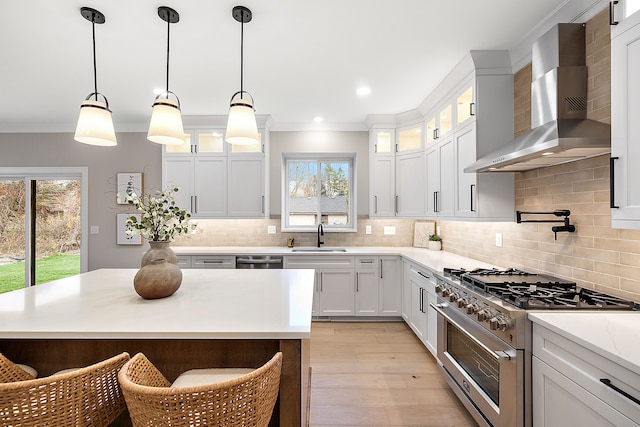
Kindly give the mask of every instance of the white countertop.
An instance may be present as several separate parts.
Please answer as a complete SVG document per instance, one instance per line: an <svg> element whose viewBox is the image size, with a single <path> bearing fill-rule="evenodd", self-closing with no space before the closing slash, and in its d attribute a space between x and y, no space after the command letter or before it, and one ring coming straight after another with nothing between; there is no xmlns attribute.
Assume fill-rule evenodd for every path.
<svg viewBox="0 0 640 427"><path fill-rule="evenodd" d="M93 338L106 339L111 338L132 339L136 338L187 339L310 339L312 306L314 286L314 270L197 270L183 269L183 283L175 294L164 299L146 300L138 296L133 287L133 279L138 269L102 269L0 295L0 338Z"/></svg>
<svg viewBox="0 0 640 427"><path fill-rule="evenodd" d="M251 255L326 255L398 255L438 272L443 271L444 267L472 269L477 268L493 268L497 266L465 257L445 251L431 251L425 248L405 247L344 247L345 252L293 252L293 249L300 249L300 247L291 248L281 247L227 247L205 246L199 247L193 246L171 246L175 253L179 255ZM323 250L332 248L322 246Z"/></svg>
<svg viewBox="0 0 640 427"><path fill-rule="evenodd" d="M640 375L640 312L606 312L602 311L596 312L589 312L545 312L529 313L529 319L533 322L539 324L564 337Z"/></svg>

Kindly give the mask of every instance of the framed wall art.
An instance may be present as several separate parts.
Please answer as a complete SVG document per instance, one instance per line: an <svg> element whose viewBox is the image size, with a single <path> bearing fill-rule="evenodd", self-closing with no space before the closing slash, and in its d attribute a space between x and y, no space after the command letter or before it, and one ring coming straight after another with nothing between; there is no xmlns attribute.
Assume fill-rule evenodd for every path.
<svg viewBox="0 0 640 427"><path fill-rule="evenodd" d="M143 174L140 172L126 172L122 173L117 173L117 204L126 204L128 203L124 200L125 196L134 194L134 193L141 197L143 194Z"/></svg>
<svg viewBox="0 0 640 427"><path fill-rule="evenodd" d="M116 228L117 238L117 245L142 245L142 235L128 235L127 231L132 229L126 223L127 218L130 216L135 216L140 220L140 214L117 214L117 224Z"/></svg>

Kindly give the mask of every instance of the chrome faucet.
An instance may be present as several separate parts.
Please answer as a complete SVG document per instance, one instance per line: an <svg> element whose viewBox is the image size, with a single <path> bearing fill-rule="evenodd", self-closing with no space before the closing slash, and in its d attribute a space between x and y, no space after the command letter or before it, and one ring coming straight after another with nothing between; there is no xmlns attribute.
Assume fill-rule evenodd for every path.
<svg viewBox="0 0 640 427"><path fill-rule="evenodd" d="M322 241L321 240L321 236L324 236L324 233L322 223L318 224L318 229L317 242L317 246L319 249L321 245L325 243Z"/></svg>

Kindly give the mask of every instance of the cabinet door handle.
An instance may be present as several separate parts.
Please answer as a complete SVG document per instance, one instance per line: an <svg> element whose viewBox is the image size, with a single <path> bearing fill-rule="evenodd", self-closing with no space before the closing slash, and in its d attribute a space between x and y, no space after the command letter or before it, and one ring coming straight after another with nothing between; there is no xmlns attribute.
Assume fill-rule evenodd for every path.
<svg viewBox="0 0 640 427"><path fill-rule="evenodd" d="M374 213L377 214L378 212L378 203L377 196L374 196Z"/></svg>
<svg viewBox="0 0 640 427"><path fill-rule="evenodd" d="M382 280L383 276L383 261L384 260L380 259L380 277Z"/></svg>
<svg viewBox="0 0 640 427"><path fill-rule="evenodd" d="M438 207L438 195L439 191L434 191L434 199L433 203L434 207L434 213L437 212L439 212Z"/></svg>
<svg viewBox="0 0 640 427"><path fill-rule="evenodd" d="M423 289L421 286L419 295L420 301L420 303L419 308L422 313L425 313L424 308L424 287Z"/></svg>
<svg viewBox="0 0 640 427"><path fill-rule="evenodd" d="M400 196L396 195L395 198L395 212L397 215L398 211L398 197Z"/></svg>
<svg viewBox="0 0 640 427"><path fill-rule="evenodd" d="M470 107L469 112L470 116L475 116L475 103L473 102L469 104Z"/></svg>
<svg viewBox="0 0 640 427"><path fill-rule="evenodd" d="M356 292L359 292L359 274L361 273L357 272L356 273Z"/></svg>
<svg viewBox="0 0 640 427"><path fill-rule="evenodd" d="M265 197L263 194L261 197L261 213L265 214Z"/></svg>
<svg viewBox="0 0 640 427"><path fill-rule="evenodd" d="M377 144L374 144L374 153L377 153Z"/></svg>
<svg viewBox="0 0 640 427"><path fill-rule="evenodd" d="M433 134L433 139L435 140L439 138L439 128L435 128L437 129L434 129Z"/></svg>
<svg viewBox="0 0 640 427"><path fill-rule="evenodd" d="M324 291L323 290L323 273L321 272L319 273L320 283L320 292Z"/></svg>
<svg viewBox="0 0 640 427"><path fill-rule="evenodd" d="M197 197L199 196L195 195L194 198L194 212L197 213L198 213L198 201Z"/></svg>
<svg viewBox="0 0 640 427"><path fill-rule="evenodd" d="M470 187L470 208L471 212L475 212L474 203L474 196L475 184L471 184Z"/></svg>
<svg viewBox="0 0 640 427"><path fill-rule="evenodd" d="M615 182L614 184L615 174L614 172L615 168L615 160L619 160L619 157L611 157L610 160L610 208L614 209L613 208L617 209L620 207L615 204Z"/></svg>
<svg viewBox="0 0 640 427"><path fill-rule="evenodd" d="M610 25L617 25L620 23L617 21L615 21L614 10L615 4L616 6L619 2L618 0L614 0L609 2L609 20Z"/></svg>
<svg viewBox="0 0 640 427"><path fill-rule="evenodd" d="M604 378L603 378L599 380L608 387L612 389L623 396L637 404L640 405L640 399L637 398L631 395L623 390L612 384L610 379Z"/></svg>

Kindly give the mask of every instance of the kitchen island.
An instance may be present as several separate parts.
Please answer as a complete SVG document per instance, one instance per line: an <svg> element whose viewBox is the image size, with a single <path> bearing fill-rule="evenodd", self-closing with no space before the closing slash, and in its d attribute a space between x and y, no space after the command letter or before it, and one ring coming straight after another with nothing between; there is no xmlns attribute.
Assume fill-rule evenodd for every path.
<svg viewBox="0 0 640 427"><path fill-rule="evenodd" d="M270 425L297 426L306 425L309 372L309 346L314 279L314 270L183 270L182 286L173 296L156 300L143 300L133 290L133 278L137 269L102 269L0 295L0 352L10 359L33 366L43 377L61 369L88 365L125 351L131 354L142 352L172 381L182 372L189 369L211 367L260 367L278 351L284 352L279 399ZM127 416L122 416L115 425L130 425Z"/></svg>

